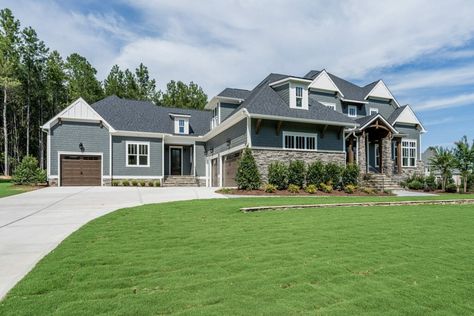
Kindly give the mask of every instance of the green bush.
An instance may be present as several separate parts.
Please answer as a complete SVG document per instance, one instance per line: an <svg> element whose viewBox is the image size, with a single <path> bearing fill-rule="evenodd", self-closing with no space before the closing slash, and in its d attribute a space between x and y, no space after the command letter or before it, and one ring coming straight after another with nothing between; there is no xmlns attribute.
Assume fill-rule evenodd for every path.
<svg viewBox="0 0 474 316"><path fill-rule="evenodd" d="M331 184L320 183L319 187L321 191L322 191L326 193L331 193L333 190L333 188Z"/></svg>
<svg viewBox="0 0 474 316"><path fill-rule="evenodd" d="M130 184L131 183L127 180L123 180L122 183L123 186L129 186Z"/></svg>
<svg viewBox="0 0 474 316"><path fill-rule="evenodd" d="M293 184L301 188L304 184L305 180L306 169L304 161L298 160L293 160L295 161L290 161L290 163L288 169L288 184Z"/></svg>
<svg viewBox="0 0 474 316"><path fill-rule="evenodd" d="M447 185L445 189L445 192L450 193L456 193L457 191L457 186L453 183L451 183Z"/></svg>
<svg viewBox="0 0 474 316"><path fill-rule="evenodd" d="M46 172L40 168L39 168L37 159L32 156L25 156L16 168L12 178L13 183L23 185L29 185L41 183L45 183L47 179L46 178Z"/></svg>
<svg viewBox="0 0 474 316"><path fill-rule="evenodd" d="M141 187L145 187L147 182L145 180L141 180L139 183Z"/></svg>
<svg viewBox="0 0 474 316"><path fill-rule="evenodd" d="M324 173L325 175L325 165L319 160L309 164L307 171L307 177L306 181L308 185L317 185L323 182L325 182Z"/></svg>
<svg viewBox="0 0 474 316"><path fill-rule="evenodd" d="M349 184L344 187L344 191L349 194L352 194L356 192L357 188L358 187L352 184Z"/></svg>
<svg viewBox="0 0 474 316"><path fill-rule="evenodd" d="M300 186L299 186L295 184L289 184L288 189L289 192L292 193L299 193L300 189Z"/></svg>
<svg viewBox="0 0 474 316"><path fill-rule="evenodd" d="M230 188L223 187L225 188L221 188L218 192L224 194L230 194L232 191L232 189Z"/></svg>
<svg viewBox="0 0 474 316"><path fill-rule="evenodd" d="M154 187L154 181L153 180L149 180L148 182L148 186L150 187Z"/></svg>
<svg viewBox="0 0 474 316"><path fill-rule="evenodd" d="M280 162L274 162L269 165L268 170L268 183L274 185L278 190L282 190L287 189L288 185L288 167L284 164Z"/></svg>
<svg viewBox="0 0 474 316"><path fill-rule="evenodd" d="M138 186L138 181L136 180L132 180L131 182L132 186Z"/></svg>
<svg viewBox="0 0 474 316"><path fill-rule="evenodd" d="M277 188L275 185L268 183L269 184L265 184L264 189L265 192L268 193L272 193L276 192Z"/></svg>
<svg viewBox="0 0 474 316"><path fill-rule="evenodd" d="M425 178L425 190L428 191L432 191L436 190L438 185L436 179L436 177L432 174L429 175L429 176Z"/></svg>
<svg viewBox="0 0 474 316"><path fill-rule="evenodd" d="M420 190L424 188L424 184L421 182L417 180L413 180L407 184L408 189L413 190Z"/></svg>
<svg viewBox="0 0 474 316"><path fill-rule="evenodd" d="M243 151L243 155L239 162L238 169L236 175L236 181L239 189L246 190L252 190L259 189L261 185L261 180L260 176L254 157L253 157L251 149L247 148Z"/></svg>
<svg viewBox="0 0 474 316"><path fill-rule="evenodd" d="M317 191L317 186L313 184L309 184L305 189L306 192L310 194L315 194Z"/></svg>
<svg viewBox="0 0 474 316"><path fill-rule="evenodd" d="M156 187L160 187L161 185L161 181L160 180L156 180L154 183L155 188Z"/></svg>
<svg viewBox="0 0 474 316"><path fill-rule="evenodd" d="M342 168L341 166L335 163L327 163L325 167L325 172L324 183L328 184L333 186L334 189L339 187L340 185L341 180Z"/></svg>
<svg viewBox="0 0 474 316"><path fill-rule="evenodd" d="M119 186L120 185L120 181L116 180L113 180L112 182L112 186Z"/></svg>
<svg viewBox="0 0 474 316"><path fill-rule="evenodd" d="M344 187L348 185L350 185L357 186L360 172L359 166L355 164L348 164L342 171L342 183Z"/></svg>
<svg viewBox="0 0 474 316"><path fill-rule="evenodd" d="M362 187L362 192L363 192L370 195L374 194L377 192L374 189L366 187L364 187L363 189Z"/></svg>

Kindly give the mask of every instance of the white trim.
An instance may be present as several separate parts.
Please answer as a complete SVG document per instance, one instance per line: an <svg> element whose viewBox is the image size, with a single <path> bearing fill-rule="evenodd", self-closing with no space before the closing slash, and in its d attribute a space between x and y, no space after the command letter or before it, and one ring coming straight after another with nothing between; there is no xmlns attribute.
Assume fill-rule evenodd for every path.
<svg viewBox="0 0 474 316"><path fill-rule="evenodd" d="M309 89L315 89L319 90L337 92L343 97L344 97L344 95L337 86L326 71L324 68L318 75L311 83L309 86Z"/></svg>
<svg viewBox="0 0 474 316"><path fill-rule="evenodd" d="M269 83L269 86L276 86L280 85L285 84L288 82L295 82L307 84L311 84L312 80L308 79L293 77L290 76L273 82Z"/></svg>
<svg viewBox="0 0 474 316"><path fill-rule="evenodd" d="M247 124L246 128L247 138L247 145L250 149L252 147L251 136L251 118L249 117L247 117Z"/></svg>
<svg viewBox="0 0 474 316"><path fill-rule="evenodd" d="M111 179L113 174L112 169L112 151L113 153L112 146L112 136L109 132L109 176Z"/></svg>
<svg viewBox="0 0 474 316"><path fill-rule="evenodd" d="M169 146L169 164L168 175L170 176L174 176L171 173L171 149L175 148L180 149L181 153L181 177L183 174L183 150L184 152L183 146Z"/></svg>
<svg viewBox="0 0 474 316"><path fill-rule="evenodd" d="M184 118L191 118L191 115L185 114L169 113L169 115L173 117Z"/></svg>
<svg viewBox="0 0 474 316"><path fill-rule="evenodd" d="M336 103L330 102L324 102L320 101L318 102L329 108L333 108L331 109L336 110Z"/></svg>
<svg viewBox="0 0 474 316"><path fill-rule="evenodd" d="M288 117L277 116L273 115L251 114L250 115L251 118L258 118L271 120L275 120L293 122L310 123L322 125L330 125L334 126L351 127L356 127L360 125L356 123L348 123L334 122L322 120L304 119Z"/></svg>
<svg viewBox="0 0 474 316"><path fill-rule="evenodd" d="M218 102L223 101L226 103L237 104L243 103L244 99L228 97L219 96L215 96L205 105L204 109L209 110L211 110L216 107Z"/></svg>
<svg viewBox="0 0 474 316"><path fill-rule="evenodd" d="M400 106L398 102L383 81L384 80L379 80L377 83L365 97L364 99L366 100L370 97L382 99L390 99L394 101L398 108Z"/></svg>
<svg viewBox="0 0 474 316"><path fill-rule="evenodd" d="M165 172L165 162L164 164L165 158L164 160L165 156L165 142L163 137L162 142L162 153L161 158L162 162L161 160L162 172L162 176L164 176Z"/></svg>
<svg viewBox="0 0 474 316"><path fill-rule="evenodd" d="M345 102L358 103L363 104L367 104L370 102L366 101L355 100L343 98L341 96L340 100Z"/></svg>
<svg viewBox="0 0 474 316"><path fill-rule="evenodd" d="M402 138L401 141L401 146L402 158L401 156L402 163L402 167L407 168L415 168L417 167L418 153L418 140L416 139L406 138ZM414 166L406 165L403 164L403 157L404 159L403 151L404 145L403 147L403 142L414 142L415 144L415 161ZM408 163L411 156L409 155L407 159L408 159L407 161ZM411 147L408 147L408 153L409 151ZM421 153L421 150L420 151Z"/></svg>
<svg viewBox="0 0 474 316"><path fill-rule="evenodd" d="M139 168L143 168L150 167L151 151L151 149L150 142L140 141L125 141L126 150L125 151L126 155L125 159L126 165L126 167L131 167L135 168L135 167ZM137 159L137 165L130 165L128 161L129 151L129 145L137 145L137 155L136 153ZM139 145L146 145L147 147L147 165L140 165L139 162L139 155L140 157L139 150Z"/></svg>
<svg viewBox="0 0 474 316"><path fill-rule="evenodd" d="M225 156L238 151L244 150L247 147L243 144L238 146L237 146L233 148L223 151L216 155Z"/></svg>
<svg viewBox="0 0 474 316"><path fill-rule="evenodd" d="M353 105L348 105L348 117L355 118L357 117L358 107ZM355 111L355 115L351 115L351 109L354 109Z"/></svg>
<svg viewBox="0 0 474 316"><path fill-rule="evenodd" d="M308 90L305 86L293 82L289 82L289 107L292 109L304 110L308 110L309 103ZM297 89L300 88L301 90L301 97L297 97ZM301 107L297 107L297 99L300 98L301 100Z"/></svg>
<svg viewBox="0 0 474 316"><path fill-rule="evenodd" d="M218 174L219 180L219 187L223 187L223 159L224 155L220 153L218 161L219 167L219 176Z"/></svg>
<svg viewBox="0 0 474 316"><path fill-rule="evenodd" d="M166 136L171 136L171 134L161 133L147 132L127 131L119 130L117 130L110 133L114 136L124 136L152 138L162 138Z"/></svg>
<svg viewBox="0 0 474 316"><path fill-rule="evenodd" d="M379 118L389 127L394 134L399 134L397 130L383 118L379 112L376 116L375 116L365 124L364 125L359 127L360 130L364 129L366 127L372 123L374 121Z"/></svg>
<svg viewBox="0 0 474 316"><path fill-rule="evenodd" d="M174 133L178 135L188 135L189 133L189 118L183 117L178 117L174 118ZM180 132L180 124L178 124L182 121L183 123L183 132Z"/></svg>
<svg viewBox="0 0 474 316"><path fill-rule="evenodd" d="M193 152L192 158L193 162L192 160L193 171L193 175L195 178L196 174L196 144L195 141L192 148Z"/></svg>
<svg viewBox="0 0 474 316"><path fill-rule="evenodd" d="M282 134L282 148L284 149L304 151L308 151L312 152L317 151L318 141L318 134L316 133L293 132L288 131L283 131ZM298 148L289 148L285 147L285 140L286 136L291 136L295 137L294 142L295 147L296 145L296 137L304 137L304 144L305 148L304 149ZM314 143L315 148L313 149L307 149L307 139L310 138L314 138Z"/></svg>
<svg viewBox="0 0 474 316"><path fill-rule="evenodd" d="M51 178L51 137L49 129L47 132L47 174L48 178Z"/></svg>
<svg viewBox="0 0 474 316"><path fill-rule="evenodd" d="M58 183L58 187L62 186L61 185L61 161L60 156L63 155L67 155L88 156L100 156L101 158L101 186L105 185L104 184L103 181L104 177L103 172L103 162L104 164L103 157L103 152L84 152L64 151L58 151L57 154L57 170L58 174L57 177Z"/></svg>
<svg viewBox="0 0 474 316"><path fill-rule="evenodd" d="M406 124L413 124L417 125L417 124L422 128L421 133L425 133L427 131L419 120L412 108L408 105L406 105L406 106L399 115L398 115L393 124L399 123ZM404 112L408 111L408 113Z"/></svg>
<svg viewBox="0 0 474 316"><path fill-rule="evenodd" d="M371 115L375 113L377 114L379 113L379 109L377 108L371 107L369 110L369 115Z"/></svg>
<svg viewBox="0 0 474 316"><path fill-rule="evenodd" d="M380 160L379 149L379 144L374 144L374 161L375 159L374 166L376 167L380 167L379 162L379 160L377 158L378 155Z"/></svg>
<svg viewBox="0 0 474 316"><path fill-rule="evenodd" d="M263 150L282 151L288 151L305 152L324 153L339 153L344 154L344 151L334 150L308 150L294 149L290 149L279 147L267 147L257 146L252 148L255 150Z"/></svg>

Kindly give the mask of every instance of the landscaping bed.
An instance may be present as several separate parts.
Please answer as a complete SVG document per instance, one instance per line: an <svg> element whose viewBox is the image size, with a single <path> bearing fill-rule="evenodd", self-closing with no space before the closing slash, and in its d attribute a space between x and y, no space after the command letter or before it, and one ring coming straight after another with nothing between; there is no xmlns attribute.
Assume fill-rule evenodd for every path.
<svg viewBox="0 0 474 316"><path fill-rule="evenodd" d="M386 192L378 191L366 191L366 192L358 190L351 194L343 191L335 190L329 193L324 192L319 190L314 193L309 193L303 190L296 193L291 192L287 190L277 190L272 193L267 192L263 190L242 190L234 188L224 188L215 192L228 195L249 196L392 196L393 194L387 191Z"/></svg>

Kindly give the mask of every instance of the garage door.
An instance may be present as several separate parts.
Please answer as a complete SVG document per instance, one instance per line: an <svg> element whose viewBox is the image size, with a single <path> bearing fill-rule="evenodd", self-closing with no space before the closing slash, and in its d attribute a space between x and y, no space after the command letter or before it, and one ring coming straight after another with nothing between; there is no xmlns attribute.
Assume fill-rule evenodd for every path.
<svg viewBox="0 0 474 316"><path fill-rule="evenodd" d="M61 186L101 186L101 156L66 155L61 155L61 180L60 182Z"/></svg>
<svg viewBox="0 0 474 316"><path fill-rule="evenodd" d="M237 185L235 178L237 171L241 153L239 151L238 153L234 153L223 157L223 173L224 175L223 180L223 186L228 187L236 187Z"/></svg>

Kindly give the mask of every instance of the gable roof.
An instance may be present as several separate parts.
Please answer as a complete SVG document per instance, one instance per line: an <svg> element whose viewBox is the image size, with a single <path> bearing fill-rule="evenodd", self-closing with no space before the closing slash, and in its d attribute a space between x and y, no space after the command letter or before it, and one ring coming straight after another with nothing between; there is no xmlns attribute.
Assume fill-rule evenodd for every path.
<svg viewBox="0 0 474 316"><path fill-rule="evenodd" d="M392 125L396 124L397 123L403 123L419 125L422 133L423 133L427 132L423 125L409 105L408 104L406 105L396 109L391 115L388 120Z"/></svg>
<svg viewBox="0 0 474 316"><path fill-rule="evenodd" d="M149 101L143 101L124 99L114 96L110 96L91 105L93 109L112 125L113 128L119 131L127 131L174 134L174 119L172 114L185 115L189 115L189 135L194 136L203 135L208 132L210 128L209 124L211 117L211 112L200 110L188 109L158 106Z"/></svg>
<svg viewBox="0 0 474 316"><path fill-rule="evenodd" d="M351 126L358 125L355 121L343 114L326 107L311 97L309 99L309 105L308 110L300 109L291 109L283 99L269 84L290 76L272 73L268 76L253 89L251 93L247 98L233 113L234 113L244 108L249 112L251 116L265 116L280 117L284 120L289 118L306 120L310 121L332 123L336 125Z"/></svg>
<svg viewBox="0 0 474 316"><path fill-rule="evenodd" d="M226 88L216 96L230 98L241 99L243 100L247 98L251 92L251 91L245 89L231 88Z"/></svg>
<svg viewBox="0 0 474 316"><path fill-rule="evenodd" d="M382 115L378 113L374 113L374 114L357 119L356 118L356 122L360 124L360 125L359 129L362 130L375 120L379 119L386 125L390 128L390 130L396 134L400 134L399 133L394 126L387 121Z"/></svg>

